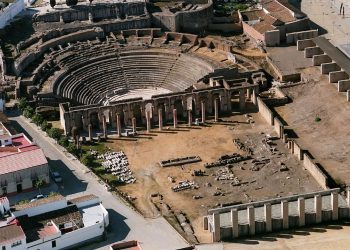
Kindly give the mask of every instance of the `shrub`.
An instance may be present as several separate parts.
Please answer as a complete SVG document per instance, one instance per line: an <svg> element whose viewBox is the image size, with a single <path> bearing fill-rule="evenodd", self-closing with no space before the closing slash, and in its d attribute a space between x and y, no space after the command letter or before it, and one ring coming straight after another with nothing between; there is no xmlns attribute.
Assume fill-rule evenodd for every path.
<svg viewBox="0 0 350 250"><path fill-rule="evenodd" d="M69 143L68 137L66 136L61 136L61 137L58 142L59 144L60 145L66 148L68 147Z"/></svg>
<svg viewBox="0 0 350 250"><path fill-rule="evenodd" d="M51 128L47 130L47 134L52 138L56 140L59 140L62 134L61 130L60 130L57 128Z"/></svg>
<svg viewBox="0 0 350 250"><path fill-rule="evenodd" d="M93 163L94 158L93 157L91 154L87 153L86 153L84 154L83 154L80 160L82 164L87 165L85 166L89 166L91 167Z"/></svg>
<svg viewBox="0 0 350 250"><path fill-rule="evenodd" d="M44 119L40 126L41 128L41 130L45 131L51 128L50 125L52 124L47 124L49 123L45 120Z"/></svg>
<svg viewBox="0 0 350 250"><path fill-rule="evenodd" d="M35 114L32 116L32 120L36 125L41 126L41 124L42 124L44 120L42 116L39 114Z"/></svg>
<svg viewBox="0 0 350 250"><path fill-rule="evenodd" d="M26 118L30 118L34 115L34 111L32 107L27 106L24 110L23 113L23 114Z"/></svg>
<svg viewBox="0 0 350 250"><path fill-rule="evenodd" d="M320 122L321 120L321 118L320 117L316 117L315 120L315 122Z"/></svg>
<svg viewBox="0 0 350 250"><path fill-rule="evenodd" d="M70 143L67 147L68 148L66 148L68 152L74 155L77 155L78 151L77 150L76 145Z"/></svg>
<svg viewBox="0 0 350 250"><path fill-rule="evenodd" d="M24 110L28 105L26 98L21 98L18 103L17 105L20 110L23 111L24 111Z"/></svg>

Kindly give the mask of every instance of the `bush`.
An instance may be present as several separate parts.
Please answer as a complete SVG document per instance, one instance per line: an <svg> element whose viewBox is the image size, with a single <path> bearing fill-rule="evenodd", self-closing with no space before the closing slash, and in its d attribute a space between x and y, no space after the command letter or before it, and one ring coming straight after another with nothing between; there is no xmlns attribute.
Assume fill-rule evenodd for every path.
<svg viewBox="0 0 350 250"><path fill-rule="evenodd" d="M24 110L28 105L26 98L21 98L18 103L17 105L20 110L23 111L24 111Z"/></svg>
<svg viewBox="0 0 350 250"><path fill-rule="evenodd" d="M83 154L80 160L82 164L84 164L86 166L91 167L93 163L94 159L92 155L88 153L84 154Z"/></svg>
<svg viewBox="0 0 350 250"><path fill-rule="evenodd" d="M321 120L321 118L320 117L316 117L315 120L315 122L320 122Z"/></svg>
<svg viewBox="0 0 350 250"><path fill-rule="evenodd" d="M68 152L74 155L77 155L78 151L76 147L76 145L70 143L67 147L68 148L66 148Z"/></svg>
<svg viewBox="0 0 350 250"><path fill-rule="evenodd" d="M23 115L27 118L32 118L33 114L34 116L34 111L32 107L27 106L24 110L23 113Z"/></svg>
<svg viewBox="0 0 350 250"><path fill-rule="evenodd" d="M59 144L60 145L66 148L68 147L69 143L68 137L66 136L61 136L61 137L58 142Z"/></svg>
<svg viewBox="0 0 350 250"><path fill-rule="evenodd" d="M40 126L41 128L41 130L46 131L51 128L52 125L50 124L45 120L44 119Z"/></svg>
<svg viewBox="0 0 350 250"><path fill-rule="evenodd" d="M32 120L36 125L41 126L41 124L42 124L44 120L42 116L39 114L34 114L31 119L32 119Z"/></svg>
<svg viewBox="0 0 350 250"><path fill-rule="evenodd" d="M62 134L61 130L57 128L51 128L47 130L47 134L52 138L58 141L60 138Z"/></svg>

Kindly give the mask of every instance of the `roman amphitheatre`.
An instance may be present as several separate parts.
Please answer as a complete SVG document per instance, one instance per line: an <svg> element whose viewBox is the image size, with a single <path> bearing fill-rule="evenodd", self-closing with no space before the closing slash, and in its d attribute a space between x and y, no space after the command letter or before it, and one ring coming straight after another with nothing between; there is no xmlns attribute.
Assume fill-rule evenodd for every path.
<svg viewBox="0 0 350 250"><path fill-rule="evenodd" d="M26 98L38 113L50 111L58 115L53 124L80 149L97 156L106 151L125 152L134 183L114 185L120 177L111 176L112 169L93 166L89 169L99 175L118 194L145 217L152 218L163 216L190 243L208 243L263 233L323 222L347 217L346 200L339 195L339 189L328 189L336 186L332 179L308 152L301 147L291 128L285 124L295 104L299 109L304 103L290 104L290 93L283 88L271 87L271 79L280 74L269 61L265 50L245 34L222 36L203 32L208 23L203 23L212 7L212 2L196 1L156 11L140 1L97 4L92 6L80 5L76 8L37 13L31 20L31 33L25 33L15 41L4 40L2 57L3 88L11 99ZM102 157L96 157L95 164L101 164ZM311 147L308 142L301 146ZM108 175L114 180L103 178Z"/></svg>

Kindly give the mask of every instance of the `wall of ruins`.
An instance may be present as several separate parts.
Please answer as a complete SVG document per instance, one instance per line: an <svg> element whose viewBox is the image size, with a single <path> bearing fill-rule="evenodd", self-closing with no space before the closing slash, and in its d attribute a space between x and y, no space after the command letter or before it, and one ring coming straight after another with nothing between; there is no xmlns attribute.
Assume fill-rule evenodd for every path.
<svg viewBox="0 0 350 250"><path fill-rule="evenodd" d="M328 55L324 54L320 55L314 55L312 58L313 67L314 66L319 66L323 63L328 63L332 62L332 60Z"/></svg>
<svg viewBox="0 0 350 250"><path fill-rule="evenodd" d="M333 71L339 71L341 68L335 63L325 63L321 64L321 74L327 74Z"/></svg>
<svg viewBox="0 0 350 250"><path fill-rule="evenodd" d="M306 48L309 47L313 47L317 45L310 39L305 39L307 40L298 40L297 43L297 49L298 51L302 51Z"/></svg>
<svg viewBox="0 0 350 250"><path fill-rule="evenodd" d="M264 41L265 41L265 39L264 34L262 34L260 33L251 26L245 22L243 20L242 22L243 32L257 41L257 40Z"/></svg>
<svg viewBox="0 0 350 250"><path fill-rule="evenodd" d="M43 43L36 48L37 49L26 54L24 54L18 59L14 63L14 71L17 76L19 76L23 70L27 67L33 62L38 59L46 52L50 49L62 44L66 44L70 42L80 41L85 40L92 39L96 39L96 37L102 37L104 34L103 30L99 28L84 30L59 37L48 41Z"/></svg>
<svg viewBox="0 0 350 250"><path fill-rule="evenodd" d="M287 33L286 36L286 43L291 45L295 45L296 44L298 40L308 39L313 38L318 36L318 31L317 29L315 30L310 30L295 32Z"/></svg>
<svg viewBox="0 0 350 250"><path fill-rule="evenodd" d="M316 47L309 47L305 48L304 53L305 58L311 58L315 55L320 55L324 53L320 47L314 46Z"/></svg>
<svg viewBox="0 0 350 250"><path fill-rule="evenodd" d="M278 30L272 30L264 33L265 43L266 46L270 47L275 46L279 46L280 44L281 39L280 35L280 31Z"/></svg>
<svg viewBox="0 0 350 250"><path fill-rule="evenodd" d="M66 22L83 21L87 21L90 17L94 20L113 19L117 19L126 18L129 16L138 16L146 14L146 6L145 2L134 2L130 3L126 2L119 2L121 3L105 4L82 5L78 5L63 11L55 11L47 13L38 13L33 16L33 20L36 22L58 22L62 21L68 23Z"/></svg>
<svg viewBox="0 0 350 250"><path fill-rule="evenodd" d="M213 5L212 0L206 1L207 0L200 1L196 1L192 0L190 1L186 1L187 3L198 4L203 4L201 7L195 10L183 11L179 11L174 14L170 12L157 12L152 14L152 20L153 26L161 28L168 31L182 32L197 33L201 32L207 29L213 15Z"/></svg>
<svg viewBox="0 0 350 250"><path fill-rule="evenodd" d="M342 80L338 81L338 92L345 92L350 89L350 80Z"/></svg>
<svg viewBox="0 0 350 250"><path fill-rule="evenodd" d="M328 189L328 183L326 175L322 172L318 166L316 165L308 154L304 152L303 160L303 164L304 166L315 179L322 188L327 189Z"/></svg>
<svg viewBox="0 0 350 250"><path fill-rule="evenodd" d="M304 19L299 19L291 22L285 23L285 24L281 26L277 26L276 29L278 29L280 32L281 41L285 41L287 33L299 32L309 30L309 18L302 18Z"/></svg>
<svg viewBox="0 0 350 250"><path fill-rule="evenodd" d="M270 125L274 125L274 117L272 111L271 111L260 97L257 97L257 101L259 112L262 116L268 123Z"/></svg>
<svg viewBox="0 0 350 250"><path fill-rule="evenodd" d="M345 80L349 79L349 75L344 71L333 71L335 72L330 72L329 75L329 82L332 83L337 83L338 81Z"/></svg>
<svg viewBox="0 0 350 250"><path fill-rule="evenodd" d="M292 153L297 156L297 157L301 162L304 159L304 157L303 159L304 154L303 150L296 141L291 141L292 145L291 146Z"/></svg>
<svg viewBox="0 0 350 250"><path fill-rule="evenodd" d="M279 138L282 138L284 135L284 127L282 122L276 117L274 117L274 128L276 132L277 133Z"/></svg>

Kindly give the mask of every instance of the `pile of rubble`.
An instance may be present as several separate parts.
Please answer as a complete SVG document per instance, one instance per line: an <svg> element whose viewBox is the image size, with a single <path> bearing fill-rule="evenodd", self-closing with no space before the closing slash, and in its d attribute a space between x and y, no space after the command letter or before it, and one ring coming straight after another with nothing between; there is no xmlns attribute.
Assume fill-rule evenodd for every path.
<svg viewBox="0 0 350 250"><path fill-rule="evenodd" d="M252 162L253 166L251 168L252 171L258 171L264 167L265 165L269 164L271 160L269 159L253 159Z"/></svg>
<svg viewBox="0 0 350 250"><path fill-rule="evenodd" d="M231 155L224 155L219 158L218 161L217 161L210 163L205 163L204 166L205 168L209 168L216 167L225 166L228 164L238 163L239 162L251 159L251 157L249 156L241 156L240 154L234 153Z"/></svg>
<svg viewBox="0 0 350 250"><path fill-rule="evenodd" d="M230 168L226 167L221 169L220 169L214 174L215 178L216 181L220 181L229 180L233 181L232 184L238 184L240 183L239 179L235 176Z"/></svg>
<svg viewBox="0 0 350 250"><path fill-rule="evenodd" d="M273 147L276 145L271 139L269 136L266 136L266 138L264 138L263 137L262 142L265 148L269 151L273 153L277 151L276 147Z"/></svg>
<svg viewBox="0 0 350 250"><path fill-rule="evenodd" d="M119 182L127 184L133 183L137 180L136 179L133 175L133 174L129 167L129 163L127 158L124 152L120 151L121 152L107 152L103 154L98 155L96 159L102 159L102 166L105 168L106 172L110 173L113 175L118 177L119 181Z"/></svg>
<svg viewBox="0 0 350 250"><path fill-rule="evenodd" d="M199 188L198 184L194 183L196 182L185 180L180 182L176 185L172 187L172 190L175 192L184 191L182 190L191 189L197 189Z"/></svg>
<svg viewBox="0 0 350 250"><path fill-rule="evenodd" d="M233 139L233 142L236 147L240 150L244 151L245 152L249 155L253 155L253 150L250 148L246 146L244 146L246 145L239 140L241 139L236 138L238 139Z"/></svg>

